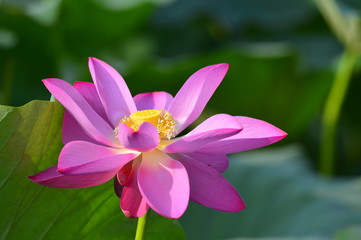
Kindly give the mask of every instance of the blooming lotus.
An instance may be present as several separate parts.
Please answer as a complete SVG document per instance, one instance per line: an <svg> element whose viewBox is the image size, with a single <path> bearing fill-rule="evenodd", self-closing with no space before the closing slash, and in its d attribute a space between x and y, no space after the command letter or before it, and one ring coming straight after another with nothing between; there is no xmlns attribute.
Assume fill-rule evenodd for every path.
<svg viewBox="0 0 361 240"><path fill-rule="evenodd" d="M225 114L217 114L207 119L184 136L175 137L198 118L212 95L223 79L228 69L228 64L211 65L201 69L191 76L175 96L165 92L142 93L133 97L120 74L106 63L95 58L89 58L89 67L94 83L78 82L73 85L59 79L44 79L44 84L53 95L66 109L62 129L62 140L65 145L59 154L58 164L29 178L40 185L62 188L81 188L95 186L108 181L115 177L115 190L120 199L120 206L126 217L142 217L150 207L158 213L169 218L179 218L185 211L190 200L220 211L236 212L245 208L245 204L238 192L221 174L228 168L227 154L239 152L266 146L284 138L288 134L266 122L248 117L232 116Z"/></svg>

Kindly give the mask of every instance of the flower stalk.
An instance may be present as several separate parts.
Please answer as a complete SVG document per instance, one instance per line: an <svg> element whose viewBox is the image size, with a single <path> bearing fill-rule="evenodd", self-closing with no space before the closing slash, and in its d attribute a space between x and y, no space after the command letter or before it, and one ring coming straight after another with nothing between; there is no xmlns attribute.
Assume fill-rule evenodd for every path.
<svg viewBox="0 0 361 240"><path fill-rule="evenodd" d="M324 17L328 24L330 26L334 33L341 42L345 43L347 42L346 37L348 34L348 27L347 29L348 24L347 20L334 0L315 0L315 2Z"/></svg>
<svg viewBox="0 0 361 240"><path fill-rule="evenodd" d="M135 240L143 240L144 231L145 231L146 220L147 214L143 215L142 217L138 218L137 228L136 231Z"/></svg>
<svg viewBox="0 0 361 240"><path fill-rule="evenodd" d="M335 160L335 143L337 131L337 126L341 111L342 107L351 78L353 69L355 65L358 56L351 51L345 50L342 57L333 83L328 97L326 101L324 111L322 117L322 127L320 159L320 170L322 174L328 175L332 175L334 170Z"/></svg>
<svg viewBox="0 0 361 240"><path fill-rule="evenodd" d="M358 56L361 56L361 37L360 16L356 14L351 15L343 13L335 0L315 0L315 2L332 30L339 40L345 47L336 75L329 94L326 100L325 106L322 117L321 149L320 152L320 172L326 175L332 175L334 170L336 150L335 149L335 143L337 132L337 126L342 107L351 78L353 70L356 64Z"/></svg>

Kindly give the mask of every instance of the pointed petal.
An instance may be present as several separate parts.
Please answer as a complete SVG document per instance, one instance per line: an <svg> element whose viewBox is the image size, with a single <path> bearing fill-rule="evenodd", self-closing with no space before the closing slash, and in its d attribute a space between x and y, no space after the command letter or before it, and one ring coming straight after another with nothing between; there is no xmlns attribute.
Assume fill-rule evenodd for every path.
<svg viewBox="0 0 361 240"><path fill-rule="evenodd" d="M135 131L124 123L120 123L118 129L118 137L121 145L128 149L131 149L140 152L146 152L154 150L158 145L159 141L159 134L155 126L148 122L144 122L139 127L138 131Z"/></svg>
<svg viewBox="0 0 361 240"><path fill-rule="evenodd" d="M132 151L125 149L118 149L106 147L87 142L79 141L72 141L65 145L62 150L59 157L58 168L58 172L59 172L65 175L73 175L90 174L97 173L112 172L114 176L121 167L138 156L140 153Z"/></svg>
<svg viewBox="0 0 361 240"><path fill-rule="evenodd" d="M134 98L135 103L138 111L145 110L153 109L157 110L164 109L162 110L167 109L169 105L173 99L172 95L166 92L152 92L148 93L144 93L136 95Z"/></svg>
<svg viewBox="0 0 361 240"><path fill-rule="evenodd" d="M256 119L247 117L234 117L243 125L243 130L239 133L235 135L206 145L198 150L201 152L212 153L227 154L245 151L262 147L266 146L281 140L287 136L287 133L272 125L268 123L261 120Z"/></svg>
<svg viewBox="0 0 361 240"><path fill-rule="evenodd" d="M122 210L125 215L126 216L130 218L137 218L142 216L146 214L149 208L145 200L141 194L138 187L137 179L138 171L141 159L137 160L135 160L133 166L131 173L127 182L123 189L122 195L121 197L120 206Z"/></svg>
<svg viewBox="0 0 361 240"><path fill-rule="evenodd" d="M75 88L68 83L59 79L44 79L43 82L47 88L62 105L66 108L82 127L85 132L90 136L98 142L112 146L117 145L114 144L115 140L113 129L108 125L106 121L99 116L92 108L89 104L80 94Z"/></svg>
<svg viewBox="0 0 361 240"><path fill-rule="evenodd" d="M79 140L96 143L98 142L89 136L81 127L79 124L69 112L65 110L63 122L62 127L62 142L65 144L71 141ZM95 87L93 83L85 82L75 82L74 87L84 98L94 110L100 116L109 123L103 107Z"/></svg>
<svg viewBox="0 0 361 240"><path fill-rule="evenodd" d="M182 164L176 160L172 159L165 154L157 150L143 154L143 158L138 173L138 185L141 193L146 200L148 205L154 210L163 216L170 218L179 218L187 208L189 200L189 184L187 172Z"/></svg>
<svg viewBox="0 0 361 240"><path fill-rule="evenodd" d="M180 154L174 154L179 161L184 165L189 175L190 187L191 200L192 200L207 207L215 209L220 211L233 212L241 211L246 207L244 202L238 192L234 188L219 172L197 160L193 159L188 156Z"/></svg>
<svg viewBox="0 0 361 240"><path fill-rule="evenodd" d="M205 106L223 79L225 75L228 70L229 65L224 63L222 64L212 65L201 69L192 75L186 82L179 91L170 105L168 110L179 124L179 133L188 126L199 117Z"/></svg>
<svg viewBox="0 0 361 240"><path fill-rule="evenodd" d="M89 58L89 68L94 82L108 117L113 126L116 127L121 119L125 116L137 111L136 107L130 92L124 80L121 76L116 70L106 63L98 59L94 58Z"/></svg>
<svg viewBox="0 0 361 240"><path fill-rule="evenodd" d="M227 156L223 154L211 154L195 152L196 153L186 153L185 155L189 156L190 158L198 160L207 165L215 169L219 172L222 173L227 169L229 165L229 161Z"/></svg>
<svg viewBox="0 0 361 240"><path fill-rule="evenodd" d="M60 188L83 188L95 186L104 183L108 181L114 177L114 173L109 172L103 173L92 174L78 175L63 175L57 171L57 165L47 169L35 175L29 177L29 179L36 183L44 186Z"/></svg>
<svg viewBox="0 0 361 240"><path fill-rule="evenodd" d="M219 114L211 117L206 120L189 133L181 138L177 139L173 142L165 147L164 147L163 151L171 153L175 153L179 152L186 153L195 152L201 148L205 145L213 142L236 134L242 130L242 125L238 122L236 118L226 114Z"/></svg>

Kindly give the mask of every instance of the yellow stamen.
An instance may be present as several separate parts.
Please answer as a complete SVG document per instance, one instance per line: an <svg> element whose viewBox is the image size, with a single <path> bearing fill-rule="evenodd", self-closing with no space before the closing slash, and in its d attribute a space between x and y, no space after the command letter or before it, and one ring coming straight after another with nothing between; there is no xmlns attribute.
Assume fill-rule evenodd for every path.
<svg viewBox="0 0 361 240"><path fill-rule="evenodd" d="M158 122L158 120L161 114L161 111L159 110L142 110L144 111L139 111L131 114L129 117L139 126L144 122L149 122L156 126Z"/></svg>
<svg viewBox="0 0 361 240"><path fill-rule="evenodd" d="M144 122L149 122L153 124L157 128L159 135L161 139L170 139L174 137L177 133L177 123L169 112L165 110L144 110L133 113L129 116L124 117L120 122L124 123L135 131L137 131L140 125ZM117 134L117 129L115 129L115 133Z"/></svg>

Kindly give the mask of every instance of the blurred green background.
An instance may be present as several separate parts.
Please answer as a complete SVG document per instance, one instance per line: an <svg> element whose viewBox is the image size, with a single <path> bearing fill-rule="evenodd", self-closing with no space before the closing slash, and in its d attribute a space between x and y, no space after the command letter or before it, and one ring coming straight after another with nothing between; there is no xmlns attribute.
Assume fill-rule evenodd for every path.
<svg viewBox="0 0 361 240"><path fill-rule="evenodd" d="M71 83L75 81L92 81L87 66L88 57L93 56L105 61L117 69L125 79L133 95L151 91L167 91L174 95L188 77L197 70L208 65L223 62L230 63L230 69L224 81L214 95L198 122L215 113L249 116L267 121L288 132L289 137L274 146L282 150L275 150L279 159L294 158L292 154L300 155L306 170L297 173L300 177L295 184L295 191L302 189L318 192L311 185L327 185L319 188L336 189L329 181L339 181L339 178L357 181L361 171L361 77L360 64L354 70L341 115L337 133L335 179L325 180L317 174L320 144L321 114L336 71L339 58L344 48L331 31L312 0L252 0L118 0L1 0L0 8L0 104L20 106L34 99L48 100L51 96L42 84L41 79L52 77L63 79ZM335 234L336 230L349 224L361 224L360 203L354 208L348 208L342 221L334 220L335 225L327 225L327 218L321 218L316 224L322 222L326 226L319 232L300 227L298 231L281 231L290 228L287 224L289 218L283 218L283 227L262 231L262 226L257 227L257 223L266 225L278 220L270 218L269 223L263 222L262 212L257 207L238 214L229 228L237 229L237 219L241 219L240 226L248 219L253 219L255 225L246 229L226 235L205 235L196 225L212 226L202 221L222 222L232 215L216 215L208 211L197 213L199 206L192 205L181 222L189 239L217 239L241 237L260 237L271 236L278 237L307 236L312 233L327 239ZM272 194L265 196L251 189L261 183L279 181L267 189L280 189L289 179L286 172L289 162L282 164L276 170L271 160L263 159L262 164L240 163L247 155L242 155L232 157L243 171L227 173L237 187L240 180L243 185L238 189L248 203L256 196L272 199ZM339 2L345 12L358 13L361 9L361 0L344 0ZM256 177L237 179L238 174L247 174L244 169L257 168ZM312 212L305 216L298 216L301 220L293 224L304 224L317 213L317 206L322 206L322 202L315 206L316 213ZM355 188L343 194L358 194L356 199L361 199L361 186L358 182ZM256 150L249 158L269 157ZM282 209L282 204L278 203L280 211L288 211L290 219L295 208ZM317 183L304 184L302 179L317 178ZM300 201L300 208L305 208L312 197ZM214 224L214 228L223 224ZM256 219L257 214L262 220Z"/></svg>

